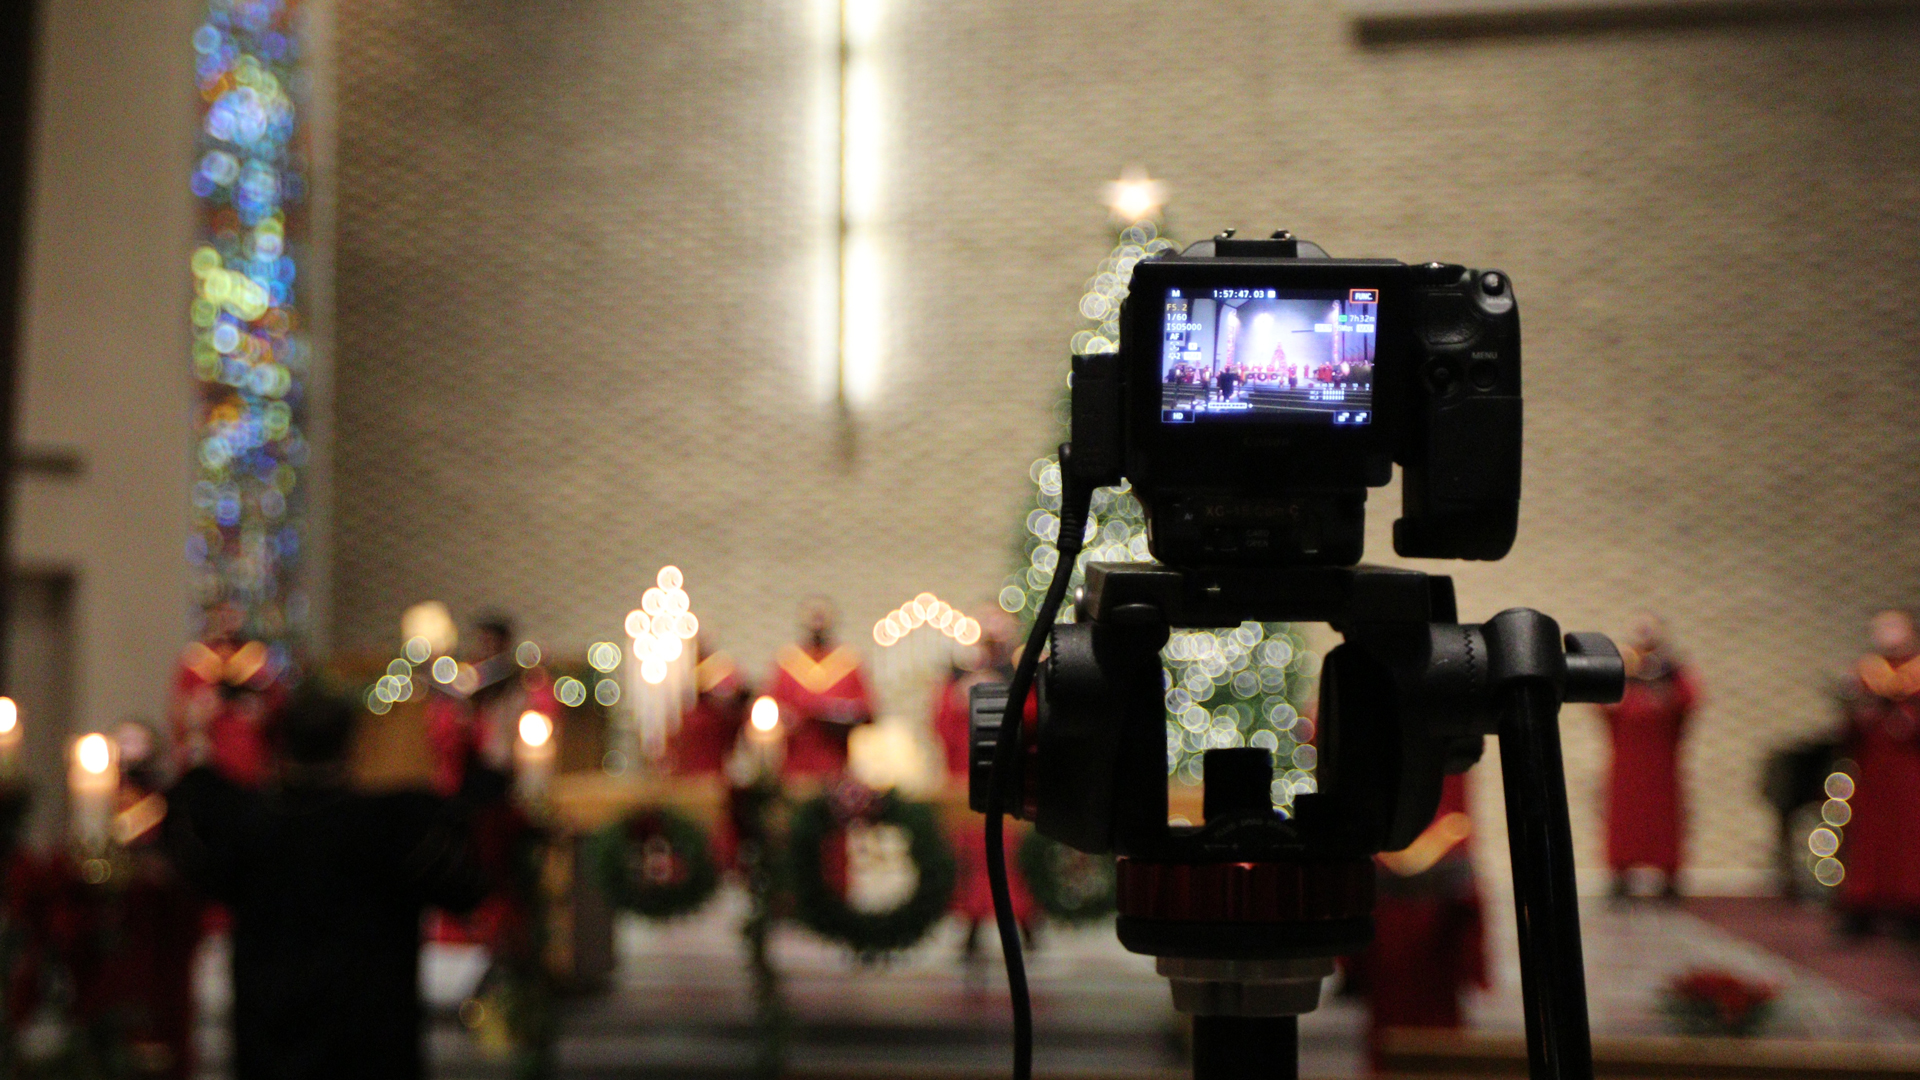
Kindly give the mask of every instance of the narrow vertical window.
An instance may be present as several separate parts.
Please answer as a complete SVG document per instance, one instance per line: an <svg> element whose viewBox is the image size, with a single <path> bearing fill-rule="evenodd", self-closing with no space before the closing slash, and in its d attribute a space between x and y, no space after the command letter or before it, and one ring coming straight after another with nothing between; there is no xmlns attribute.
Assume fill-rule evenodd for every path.
<svg viewBox="0 0 1920 1080"><path fill-rule="evenodd" d="M196 163L189 182L198 202L198 240L192 253L191 352L195 384L193 512L187 552L201 632L207 636L230 634L284 644L304 630L308 606L299 585L307 457L305 396L311 357L299 303L307 160L306 131L299 112L300 46L294 22L299 0L211 0L192 40L201 110Z"/></svg>

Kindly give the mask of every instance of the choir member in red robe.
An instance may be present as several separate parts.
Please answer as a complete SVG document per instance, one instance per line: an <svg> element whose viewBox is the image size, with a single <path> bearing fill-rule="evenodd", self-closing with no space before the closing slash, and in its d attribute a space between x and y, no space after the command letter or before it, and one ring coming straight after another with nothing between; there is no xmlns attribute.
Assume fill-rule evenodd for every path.
<svg viewBox="0 0 1920 1080"><path fill-rule="evenodd" d="M140 1075L185 1080L195 1074L193 961L201 936L204 902L180 875L160 843L167 807L159 778L161 771L152 730L142 723L130 721L116 729L122 770L113 829L126 863L122 891L109 906L115 932L99 973L126 1043L140 1067Z"/></svg>
<svg viewBox="0 0 1920 1080"><path fill-rule="evenodd" d="M278 684L270 650L262 641L242 642L230 632L217 631L207 641L188 644L176 666L170 711L176 772L206 763L231 781L246 787L257 787L267 781L271 754L269 724L284 700L284 691Z"/></svg>
<svg viewBox="0 0 1920 1080"><path fill-rule="evenodd" d="M834 609L825 600L810 601L802 611L803 643L783 647L776 656L776 670L767 693L780 704L782 721L787 733L782 774L790 778L830 776L844 771L848 758L848 739L852 728L872 721L872 707L859 656L851 646L835 644L833 633Z"/></svg>
<svg viewBox="0 0 1920 1080"><path fill-rule="evenodd" d="M681 776L719 776L733 752L741 730L747 719L747 708L752 696L752 690L741 677L732 659L723 652L711 651L704 635L696 640L700 658L694 670L696 698L670 743L673 772Z"/></svg>
<svg viewBox="0 0 1920 1080"><path fill-rule="evenodd" d="M1687 723L1698 702L1697 681L1671 648L1662 621L1649 615L1638 622L1633 641L1623 652L1630 676L1621 702L1600 708L1611 732L1612 756L1607 796L1608 854L1615 895L1626 895L1628 870L1647 866L1662 873L1664 894L1677 896L1677 878L1681 866L1684 807L1680 789L1679 752Z"/></svg>
<svg viewBox="0 0 1920 1080"><path fill-rule="evenodd" d="M477 760L498 771L511 772L519 719L526 711L538 711L558 724L560 712L547 671L538 665L523 669L517 661L512 621L506 616L495 614L481 620L474 658L449 684L432 683L425 709L428 739L435 758L435 790L446 797L459 789L468 760Z"/></svg>
<svg viewBox="0 0 1920 1080"><path fill-rule="evenodd" d="M1384 1032L1391 1028L1460 1028L1463 1024L1462 997L1471 986L1488 986L1482 908L1471 862L1472 823L1467 808L1465 776L1447 775L1435 820L1405 850L1378 855L1378 889L1374 916L1375 940L1367 952L1349 962L1349 975L1370 998L1369 1047L1377 1062Z"/></svg>
<svg viewBox="0 0 1920 1080"><path fill-rule="evenodd" d="M1850 802L1852 815L1844 830L1845 850L1841 853L1846 873L1838 897L1850 930L1867 931L1878 917L1920 918L1920 858L1914 851L1920 832L1920 645L1911 616L1902 611L1884 611L1873 617L1871 632L1876 652L1857 662L1846 703L1849 751L1855 763L1855 789Z"/></svg>
<svg viewBox="0 0 1920 1080"><path fill-rule="evenodd" d="M431 683L425 710L427 734L434 761L434 792L446 799L464 788L470 768L481 767L498 774L511 775L519 717L528 711L540 712L558 725L561 709L553 694L551 677L541 665L523 668L517 660L516 637L510 616L494 613L481 618L471 662L462 666L450 684ZM501 874L488 874L491 885L477 910L463 916L433 909L427 919L427 934L432 941L445 943L497 945L521 916ZM475 842L484 853L511 850L527 823L519 809L503 803L474 818Z"/></svg>
<svg viewBox="0 0 1920 1080"><path fill-rule="evenodd" d="M983 682L1009 682L1013 672L1011 641L1015 628L1003 612L996 608L980 614L981 636L977 646L980 658L971 670L957 669L936 702L933 728L945 752L950 783L963 795L968 790L970 769L970 688ZM949 836L956 856L958 874L951 909L969 926L961 948L964 959L977 956L980 926L994 917L989 881L983 818L970 813L962 815ZM1035 906L1014 858L1020 838L1009 820L1007 851L1010 893L1015 918L1030 936ZM1035 715L1030 697L1027 723L1032 723Z"/></svg>

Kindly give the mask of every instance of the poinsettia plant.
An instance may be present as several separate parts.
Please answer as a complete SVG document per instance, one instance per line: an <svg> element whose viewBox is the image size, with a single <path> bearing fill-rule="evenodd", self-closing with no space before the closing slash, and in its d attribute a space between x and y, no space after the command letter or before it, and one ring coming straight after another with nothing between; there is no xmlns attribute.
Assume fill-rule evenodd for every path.
<svg viewBox="0 0 1920 1080"><path fill-rule="evenodd" d="M1742 978L1725 969L1692 969L1676 977L1667 984L1663 996L1663 1011L1683 1034L1744 1037L1756 1034L1768 1020L1777 1002L1779 991L1774 986Z"/></svg>

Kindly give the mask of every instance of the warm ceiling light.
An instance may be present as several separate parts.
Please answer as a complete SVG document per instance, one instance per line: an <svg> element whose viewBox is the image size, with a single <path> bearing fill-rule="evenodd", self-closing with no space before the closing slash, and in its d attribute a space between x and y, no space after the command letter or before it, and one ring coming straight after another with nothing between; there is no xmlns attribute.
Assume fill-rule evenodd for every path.
<svg viewBox="0 0 1920 1080"><path fill-rule="evenodd" d="M1164 201L1164 186L1147 176L1144 170L1130 170L1120 179L1108 186L1108 206L1118 217L1131 222L1152 216L1157 213Z"/></svg>

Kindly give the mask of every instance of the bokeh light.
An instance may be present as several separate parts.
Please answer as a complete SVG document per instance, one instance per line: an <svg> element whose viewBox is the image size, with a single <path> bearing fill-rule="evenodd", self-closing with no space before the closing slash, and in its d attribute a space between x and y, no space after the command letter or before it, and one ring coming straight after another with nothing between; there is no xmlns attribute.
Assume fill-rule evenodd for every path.
<svg viewBox="0 0 1920 1080"><path fill-rule="evenodd" d="M537 711L530 710L523 713L519 719L518 726L519 735L522 741L531 747L540 747L546 745L553 733L553 723L547 716Z"/></svg>
<svg viewBox="0 0 1920 1080"><path fill-rule="evenodd" d="M592 643L587 652L588 665L595 670L604 673L611 672L617 668L621 661L621 650L613 642L602 642Z"/></svg>
<svg viewBox="0 0 1920 1080"><path fill-rule="evenodd" d="M777 727L779 720L779 703L769 696L760 696L753 704L750 715L750 722L755 729L764 732L770 732Z"/></svg>
<svg viewBox="0 0 1920 1080"><path fill-rule="evenodd" d="M111 745L104 735L94 733L81 737L76 746L76 759L81 769L87 773L98 775L106 772L111 765L112 753Z"/></svg>
<svg viewBox="0 0 1920 1080"><path fill-rule="evenodd" d="M875 622L872 632L875 642L883 647L891 647L916 629L924 626L933 628L961 646L971 646L979 640L981 629L978 622L929 592L923 592Z"/></svg>
<svg viewBox="0 0 1920 1080"><path fill-rule="evenodd" d="M187 313L197 394L190 532L187 551L193 595L202 612L229 609L246 637L279 642L304 630L310 608L299 586L308 458L306 381L313 360L295 285L304 253L307 134L292 93L301 80L294 0L209 0L205 21L192 35L197 89L202 105L198 159L187 181L199 205L199 240L188 261L195 289Z"/></svg>

